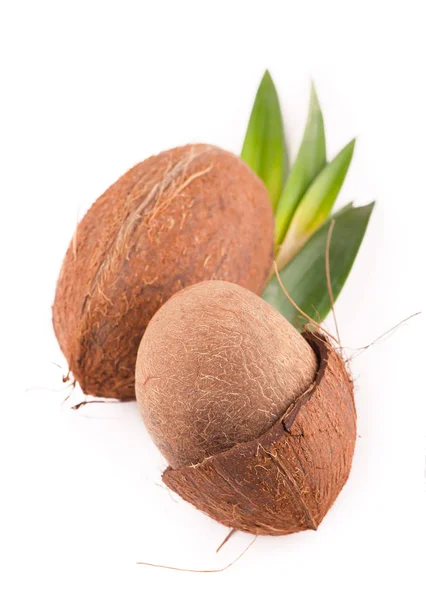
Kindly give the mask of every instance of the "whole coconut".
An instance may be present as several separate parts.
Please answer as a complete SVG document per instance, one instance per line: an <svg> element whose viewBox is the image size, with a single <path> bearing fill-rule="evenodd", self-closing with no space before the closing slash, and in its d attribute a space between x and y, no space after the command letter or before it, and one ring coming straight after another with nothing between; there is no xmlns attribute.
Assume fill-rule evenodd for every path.
<svg viewBox="0 0 426 600"><path fill-rule="evenodd" d="M79 224L66 254L58 280L53 309L53 322L56 335L73 375L87 394L124 400L135 398L134 373L138 346L149 321L165 301L177 291L199 281L217 279L235 282L256 293L261 293L268 274L273 256L273 215L266 189L258 177L235 155L213 146L199 144L176 148L152 157L137 165L125 174L98 199Z"/></svg>
<svg viewBox="0 0 426 600"><path fill-rule="evenodd" d="M227 282L210 281L194 285L173 296L153 317L141 342L136 367L136 396L146 425L154 441L170 464L163 475L164 482L185 499L229 527L255 533L279 535L317 527L334 501L347 478L350 470L356 434L355 410L351 382L341 359L326 340L317 334L300 335L276 310L248 290Z"/></svg>

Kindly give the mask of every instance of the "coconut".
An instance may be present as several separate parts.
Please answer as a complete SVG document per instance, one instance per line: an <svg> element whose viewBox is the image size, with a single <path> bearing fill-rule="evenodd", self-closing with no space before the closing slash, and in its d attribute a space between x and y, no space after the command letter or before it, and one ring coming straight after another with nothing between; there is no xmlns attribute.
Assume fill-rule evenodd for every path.
<svg viewBox="0 0 426 600"><path fill-rule="evenodd" d="M278 313L259 297L247 290L227 282L211 281L194 285L176 294L159 310L150 323L140 345L136 368L136 395L144 421L154 441L170 464L162 478L168 487L215 519L229 527L258 534L282 535L306 529L316 529L333 503L349 475L356 436L356 420L352 384L341 359L325 338L315 333L300 334Z"/></svg>
<svg viewBox="0 0 426 600"><path fill-rule="evenodd" d="M134 375L138 346L149 321L166 300L179 290L199 281L221 279L237 283L259 294L268 276L273 254L273 215L266 189L258 177L236 156L213 146L199 144L176 148L152 157L137 165L125 174L98 199L79 224L66 254L58 280L53 309L53 322L56 335L74 377L86 394L125 400L135 398Z"/></svg>

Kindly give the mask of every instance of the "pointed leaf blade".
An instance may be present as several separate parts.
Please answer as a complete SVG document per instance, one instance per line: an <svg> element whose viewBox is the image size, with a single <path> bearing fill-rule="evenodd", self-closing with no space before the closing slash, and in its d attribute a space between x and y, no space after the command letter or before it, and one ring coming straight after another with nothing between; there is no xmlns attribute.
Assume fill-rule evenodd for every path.
<svg viewBox="0 0 426 600"><path fill-rule="evenodd" d="M331 162L327 164L315 179L298 205L286 236L277 256L277 262L279 270L288 263L314 232L324 223L332 209L342 186L351 162L354 150L355 140L352 140Z"/></svg>
<svg viewBox="0 0 426 600"><path fill-rule="evenodd" d="M328 290L325 267L325 252L330 220L328 220L309 240L288 265L280 271L280 277L287 291L296 304L310 317L318 322L322 321L332 308ZM356 208L349 205L332 217L335 221L330 247L329 257L331 284L334 300L336 300L349 274L364 236L374 206L374 202L368 205ZM299 330L306 324L306 320L288 300L282 290L275 275L263 292L263 298L273 306Z"/></svg>
<svg viewBox="0 0 426 600"><path fill-rule="evenodd" d="M314 85L312 83L309 112L303 138L296 159L280 197L276 211L276 245L280 244L284 238L298 204L310 185L326 164L326 145L323 116Z"/></svg>
<svg viewBox="0 0 426 600"><path fill-rule="evenodd" d="M252 110L246 134L241 154L242 159L253 169L264 182L268 190L272 205L276 206L283 187L285 173L284 168L286 157L283 126L279 100L276 89L271 76L266 70L258 89Z"/></svg>

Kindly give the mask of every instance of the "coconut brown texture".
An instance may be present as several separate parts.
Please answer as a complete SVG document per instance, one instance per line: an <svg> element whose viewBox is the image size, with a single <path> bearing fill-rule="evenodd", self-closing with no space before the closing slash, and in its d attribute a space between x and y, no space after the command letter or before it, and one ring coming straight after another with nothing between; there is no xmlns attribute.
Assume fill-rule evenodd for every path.
<svg viewBox="0 0 426 600"><path fill-rule="evenodd" d="M226 451L206 459L198 465L176 469L168 468L163 475L163 480L169 488L216 520L229 527L257 534L282 535L309 529L316 529L333 503L347 479L350 471L356 436L356 413L353 398L353 387L340 356L319 335L307 334L305 336L319 357L319 368L314 385L297 399L268 431L256 439L237 445Z"/></svg>
<svg viewBox="0 0 426 600"><path fill-rule="evenodd" d="M98 199L79 224L65 257L59 277L53 309L53 322L56 335L73 374L86 394L125 400L134 398L134 375L137 350L148 322L166 300L182 288L202 280L221 279L235 282L257 293L261 292L269 271L273 254L273 215L266 189L256 175L237 157L216 147L204 145L191 145L173 149L152 157L137 165L125 174Z"/></svg>
<svg viewBox="0 0 426 600"><path fill-rule="evenodd" d="M172 297L153 317L141 342L136 369L136 395L145 423L152 438L173 468L200 463L206 458L239 444L256 438L268 430L287 409L312 383L317 371L317 359L310 346L294 328L272 307L253 293L235 284L219 281L208 281L188 287Z"/></svg>

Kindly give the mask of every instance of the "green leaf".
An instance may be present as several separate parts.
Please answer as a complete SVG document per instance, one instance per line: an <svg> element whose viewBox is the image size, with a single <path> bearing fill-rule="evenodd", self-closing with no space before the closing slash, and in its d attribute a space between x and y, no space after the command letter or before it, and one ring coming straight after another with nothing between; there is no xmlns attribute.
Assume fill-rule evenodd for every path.
<svg viewBox="0 0 426 600"><path fill-rule="evenodd" d="M273 209L276 205L281 193L284 181L285 149L283 126L279 101L275 86L269 72L266 70L258 89L252 110L246 134L241 154L242 159L253 169L264 182L268 190Z"/></svg>
<svg viewBox="0 0 426 600"><path fill-rule="evenodd" d="M325 252L330 223L330 218L309 240L288 265L280 271L280 277L289 295L298 306L315 321L320 322L326 317L331 308L331 303L328 290L325 266ZM335 222L330 245L329 258L331 284L334 300L336 300L344 285L355 259L363 238L374 206L374 202L368 205L356 208L349 205L331 217ZM275 275L263 292L263 298L273 306L299 330L306 324L306 320L290 302L282 290Z"/></svg>
<svg viewBox="0 0 426 600"><path fill-rule="evenodd" d="M284 238L298 204L312 182L326 164L326 146L323 117L314 85L312 83L308 118L305 128L303 139L294 164L279 200L276 212L275 224L276 234L276 245L280 244Z"/></svg>
<svg viewBox="0 0 426 600"><path fill-rule="evenodd" d="M277 255L276 260L279 270L292 259L309 238L327 218L331 211L345 178L351 162L356 140L352 140L330 163L326 165L315 179L298 205L285 238Z"/></svg>

